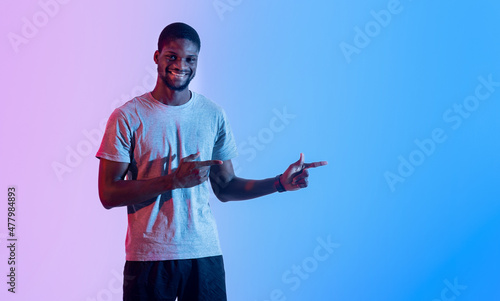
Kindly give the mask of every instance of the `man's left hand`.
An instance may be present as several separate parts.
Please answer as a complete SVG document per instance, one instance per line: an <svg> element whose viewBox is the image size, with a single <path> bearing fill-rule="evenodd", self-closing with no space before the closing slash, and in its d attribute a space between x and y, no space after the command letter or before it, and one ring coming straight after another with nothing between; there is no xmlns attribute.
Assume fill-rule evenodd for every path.
<svg viewBox="0 0 500 301"><path fill-rule="evenodd" d="M310 163L304 163L304 156L301 152L299 160L291 164L287 169L280 177L281 183L286 191L292 191L307 187L308 185L308 178L309 174L308 169L322 166L327 165L327 161L321 161Z"/></svg>

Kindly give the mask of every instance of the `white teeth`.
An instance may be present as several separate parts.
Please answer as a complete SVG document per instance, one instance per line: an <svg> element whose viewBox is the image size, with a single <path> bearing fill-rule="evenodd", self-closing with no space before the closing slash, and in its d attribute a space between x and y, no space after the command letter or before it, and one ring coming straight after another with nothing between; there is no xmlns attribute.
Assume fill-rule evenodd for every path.
<svg viewBox="0 0 500 301"><path fill-rule="evenodd" d="M170 73L177 77L182 77L187 75L188 73L186 72L182 72L170 71Z"/></svg>

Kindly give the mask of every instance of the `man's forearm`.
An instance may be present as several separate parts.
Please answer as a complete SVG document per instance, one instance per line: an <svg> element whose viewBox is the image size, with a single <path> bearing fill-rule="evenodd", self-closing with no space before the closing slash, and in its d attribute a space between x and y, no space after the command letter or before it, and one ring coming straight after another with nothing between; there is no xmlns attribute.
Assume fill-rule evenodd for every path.
<svg viewBox="0 0 500 301"><path fill-rule="evenodd" d="M229 201L245 200L250 199L256 198L276 192L277 190L274 184L276 178L271 178L260 180L253 180L234 177L227 183L219 183L217 186L219 190L216 194L219 199L224 202Z"/></svg>
<svg viewBox="0 0 500 301"><path fill-rule="evenodd" d="M168 175L146 180L119 180L107 185L105 190L101 192L100 198L103 205L107 210L114 207L126 206L140 203L166 192L175 189L172 173Z"/></svg>

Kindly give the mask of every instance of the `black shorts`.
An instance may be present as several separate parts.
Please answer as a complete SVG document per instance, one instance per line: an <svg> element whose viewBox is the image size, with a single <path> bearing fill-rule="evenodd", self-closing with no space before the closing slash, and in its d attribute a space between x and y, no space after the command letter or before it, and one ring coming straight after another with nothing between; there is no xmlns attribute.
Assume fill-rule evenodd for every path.
<svg viewBox="0 0 500 301"><path fill-rule="evenodd" d="M225 274L222 255L217 256L193 259L158 261L126 261L124 269L123 301L160 301L175 301L177 296L178 301L226 301Z"/></svg>

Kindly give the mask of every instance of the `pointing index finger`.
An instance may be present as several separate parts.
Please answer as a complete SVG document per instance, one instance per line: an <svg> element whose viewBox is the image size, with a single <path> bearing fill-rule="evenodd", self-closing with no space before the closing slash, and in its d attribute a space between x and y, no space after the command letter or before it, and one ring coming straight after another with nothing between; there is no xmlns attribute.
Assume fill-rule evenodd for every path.
<svg viewBox="0 0 500 301"><path fill-rule="evenodd" d="M303 169L314 168L327 165L329 163L326 161L317 161L319 162L305 163L303 165Z"/></svg>
<svg viewBox="0 0 500 301"><path fill-rule="evenodd" d="M196 167L209 166L218 165L222 165L223 163L223 161L219 160L208 160L206 161L197 161L192 163L194 163Z"/></svg>

